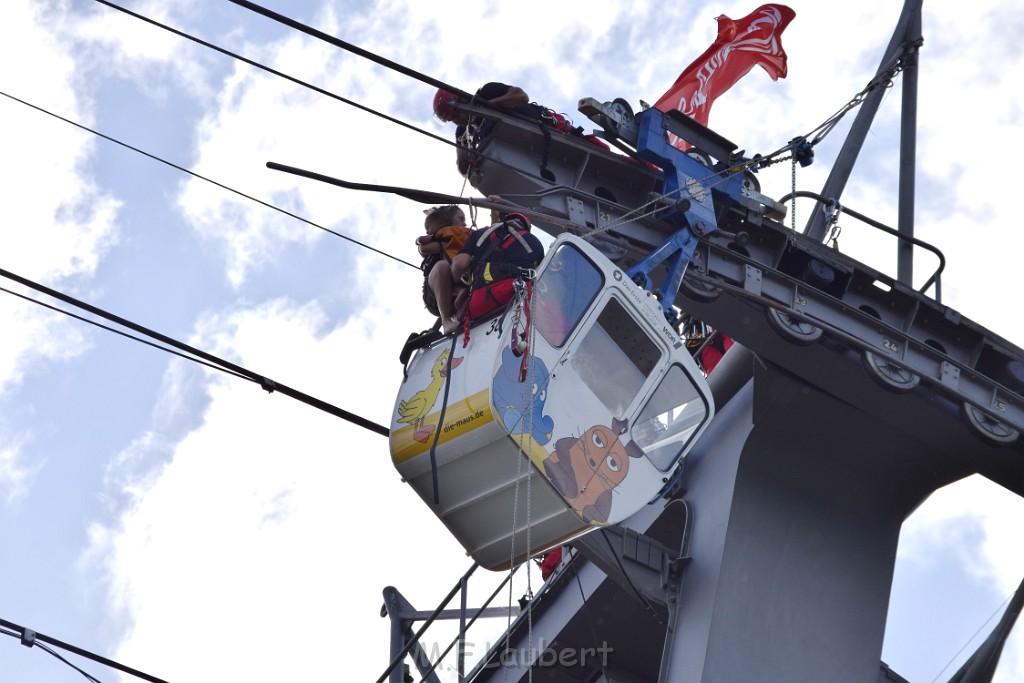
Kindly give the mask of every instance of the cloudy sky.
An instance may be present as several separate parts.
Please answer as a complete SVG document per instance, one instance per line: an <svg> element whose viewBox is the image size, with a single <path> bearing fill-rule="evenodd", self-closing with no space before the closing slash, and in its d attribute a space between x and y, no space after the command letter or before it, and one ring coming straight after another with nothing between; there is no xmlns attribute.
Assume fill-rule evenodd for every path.
<svg viewBox="0 0 1024 683"><path fill-rule="evenodd" d="M0 301L0 616L170 681L376 679L388 661L388 623L379 616L382 588L394 584L420 609L434 608L471 562L391 467L386 439L314 408L25 301L26 288L4 279ZM0 267L62 291L386 426L401 376L398 354L405 337L432 324L421 304L412 240L422 229L422 206L401 199L344 191L266 169L270 160L352 180L464 193L451 147L87 0L5 0L0 9L0 192ZM461 2L267 0L265 6L468 91L491 79L522 85L533 98L587 125L574 106L579 97L654 101L714 38L718 14L740 19L758 5L746 2ZM1020 346L1024 343L1024 322L1017 312L1019 219L1007 150L1022 118L1024 16L1010 0L926 2L920 90L917 234L946 252L943 302ZM1018 497L975 477L936 493L904 526L883 659L914 683L947 679L1024 575L1024 506ZM796 16L784 35L790 76L775 83L757 70L714 104L710 124L750 153L768 153L816 127L864 87L877 66L901 8L890 0L832 3L792 0ZM226 1L125 2L126 7L436 135L452 134L431 118L432 88L269 21ZM899 85L887 97L843 200L850 207L894 225ZM81 681L81 676L45 653L0 637L0 681ZM864 227L841 219L840 249L895 275L894 248L866 237ZM797 188L818 191L846 132L843 125L818 147L816 164L798 172ZM304 222L78 128L41 108L310 221ZM1024 680L1024 637L1017 635L1003 659L998 681ZM761 172L762 190L777 198L792 188L787 164ZM119 680L113 670L74 660L102 681ZM321 229L328 228L394 257L372 251ZM918 283L931 272L924 256L917 264ZM496 577L485 573L478 593L487 594ZM810 207L797 205L801 226Z"/></svg>

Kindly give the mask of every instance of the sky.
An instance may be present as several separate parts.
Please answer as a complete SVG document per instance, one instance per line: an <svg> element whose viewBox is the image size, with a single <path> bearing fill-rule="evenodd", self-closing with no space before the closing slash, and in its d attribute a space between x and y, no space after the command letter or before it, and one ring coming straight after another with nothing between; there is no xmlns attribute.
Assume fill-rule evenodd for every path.
<svg viewBox="0 0 1024 683"><path fill-rule="evenodd" d="M170 681L376 679L388 663L388 620L379 616L384 586L395 585L418 609L434 609L472 562L392 468L385 438L302 403L23 300L44 298L13 282L1 280L0 338L0 617ZM433 324L421 303L413 239L422 232L423 206L396 197L343 190L267 169L270 160L350 180L473 195L455 169L452 147L88 0L5 0L0 9L0 266L387 426L402 373L397 354L408 335ZM467 91L493 79L521 86L536 100L591 128L575 106L580 97L654 102L715 37L717 15L738 19L757 8L751 2L559 2L462 2L267 0L264 6ZM1018 289L1018 214L1003 147L1021 125L1024 15L1010 1L925 2L918 119L916 234L946 253L942 302L1019 346L1024 344L1024 321L1010 302ZM937 492L903 525L883 659L912 682L946 680L985 634L1024 574L1021 498L974 476ZM772 152L841 109L872 78L901 9L891 0L832 3L792 0L796 16L783 35L789 75L776 82L756 69L713 105L709 125L751 154ZM124 1L125 7L426 131L448 138L453 131L431 117L433 88L223 1ZM895 226L899 82L886 97L843 198L844 205ZM81 681L81 675L44 652L0 637L0 682ZM895 248L841 217L840 250L895 276ZM819 191L847 127L845 122L817 147L815 164L797 172L796 189ZM1024 635L1017 629L999 667L998 682L1024 680ZM763 193L779 198L793 188L788 164L759 173ZM102 681L138 680L74 657L74 662ZM535 570L517 575L509 599L541 584ZM501 577L481 570L471 582L475 596L487 594ZM41 111L81 124L152 156L119 145ZM935 266L922 255L914 274L920 285ZM801 226L811 207L796 205ZM487 635L469 638L479 653Z"/></svg>

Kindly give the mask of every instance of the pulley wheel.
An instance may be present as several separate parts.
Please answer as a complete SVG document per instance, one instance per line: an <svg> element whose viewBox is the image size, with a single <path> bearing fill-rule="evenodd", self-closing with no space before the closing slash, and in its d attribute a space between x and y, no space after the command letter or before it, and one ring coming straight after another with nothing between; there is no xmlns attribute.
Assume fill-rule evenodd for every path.
<svg viewBox="0 0 1024 683"><path fill-rule="evenodd" d="M1019 435L1017 430L989 416L970 404L964 403L961 407L961 411L966 421L976 435L987 442L998 445L1007 445L1016 441Z"/></svg>
<svg viewBox="0 0 1024 683"><path fill-rule="evenodd" d="M768 307L766 311L766 317L771 327L784 338L795 344L802 345L810 345L819 339L822 334L822 329L806 322L797 320L774 308Z"/></svg>
<svg viewBox="0 0 1024 683"><path fill-rule="evenodd" d="M871 378L884 388L897 393L906 393L918 385L921 377L883 356L878 355L871 351L865 351L862 357L863 364Z"/></svg>
<svg viewBox="0 0 1024 683"><path fill-rule="evenodd" d="M694 272L691 263L691 267L687 268L680 283L680 289L684 295L696 301L704 303L709 303L715 301L722 293L722 289L704 281L700 280L690 274ZM701 276L705 273L698 271Z"/></svg>

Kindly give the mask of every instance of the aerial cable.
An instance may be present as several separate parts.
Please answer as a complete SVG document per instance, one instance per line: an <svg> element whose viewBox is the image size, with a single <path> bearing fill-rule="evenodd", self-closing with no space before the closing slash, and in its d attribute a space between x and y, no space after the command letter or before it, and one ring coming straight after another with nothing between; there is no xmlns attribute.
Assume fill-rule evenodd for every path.
<svg viewBox="0 0 1024 683"><path fill-rule="evenodd" d="M811 149L818 144L836 127L843 117L865 101L868 95L879 87L888 88L892 86L892 81L904 68L903 58L906 53L906 49L903 55L895 55L884 68L871 79L864 88L827 119L805 135L795 137L783 147L769 154L757 157L746 164L755 170L786 160L780 156L788 152L793 152L794 158L803 152L802 148ZM909 47L919 47L919 43L915 41Z"/></svg>
<svg viewBox="0 0 1024 683"><path fill-rule="evenodd" d="M228 0L233 3L311 36L327 42L332 45L357 55L429 85L448 91L460 98L468 100L474 99L472 95L455 87L349 43L285 16L246 0ZM106 0L96 0L102 2Z"/></svg>
<svg viewBox="0 0 1024 683"><path fill-rule="evenodd" d="M96 321L30 297L22 293L0 286L0 291L7 293L56 312L122 336L157 349L206 366L212 369L219 370L247 380L243 375L175 350L127 333L123 331Z"/></svg>
<svg viewBox="0 0 1024 683"><path fill-rule="evenodd" d="M426 84L449 92L462 100L493 109L501 109L482 101L477 101L476 96L449 84L342 40L247 0L228 0L228 1L311 36ZM473 152L474 150L423 131L421 131L458 148ZM480 157L523 172L511 164L492 159L482 154L477 153ZM513 111L505 111L504 113L520 120L531 120ZM535 179L544 180L543 175L525 174ZM547 133L547 129L542 126L542 132Z"/></svg>
<svg viewBox="0 0 1024 683"><path fill-rule="evenodd" d="M383 436L389 436L389 429L377 423L339 408L331 404L277 382L230 362L195 348L75 298L0 268L0 276L11 280L98 316L135 331L209 362L238 376L258 384L269 393L278 392L307 404Z"/></svg>
<svg viewBox="0 0 1024 683"><path fill-rule="evenodd" d="M21 639L23 645L30 647L35 646L44 651L79 673L91 683L102 683L99 679L73 663L50 647L41 642L35 640L35 633L30 630L19 632L13 631L6 628L0 627L0 634L6 635Z"/></svg>
<svg viewBox="0 0 1024 683"><path fill-rule="evenodd" d="M36 647L46 652L76 671L82 674L82 676L92 683L103 683L99 679L93 676L83 669L71 662L52 648L42 643L36 643Z"/></svg>
<svg viewBox="0 0 1024 683"><path fill-rule="evenodd" d="M847 113L862 103L868 94L877 88L891 86L892 78L904 68L901 58L897 54L883 72L877 75L844 106L805 136L798 136L784 146L769 154L760 156L744 164L744 168L756 169L763 168L783 160L780 156L790 151L800 155L802 149L811 149L823 140ZM476 97L462 90L323 32L247 0L228 0L233 3L323 41L422 82L451 92L460 98L472 101ZM282 73L229 51L121 7L107 0L96 1L232 57L375 115L458 148L470 150L457 143L374 110ZM480 155L485 159L509 167L513 165ZM534 178L543 179L518 169L522 173Z"/></svg>
<svg viewBox="0 0 1024 683"><path fill-rule="evenodd" d="M888 64L877 73L860 92L828 119L804 137L815 136L810 142L812 146L818 144L838 123L847 113L863 103L869 94L880 87L885 88L891 87L893 78L904 69L904 59L908 51L895 55L889 60ZM920 45L915 42L910 45L911 49Z"/></svg>
<svg viewBox="0 0 1024 683"><path fill-rule="evenodd" d="M1007 605L1015 596L1016 592L1010 594L993 612L963 644L958 651L954 654L940 671L936 674L930 683L936 683L940 677L953 663L968 646L981 632Z"/></svg>
<svg viewBox="0 0 1024 683"><path fill-rule="evenodd" d="M28 647L37 646L77 670L91 681L96 682L95 678L69 662L50 648L43 645L43 642L104 665L153 683L168 683L163 680L119 663L115 661L45 635L0 618L0 633L20 638L22 645Z"/></svg>
<svg viewBox="0 0 1024 683"><path fill-rule="evenodd" d="M445 144L468 152L472 152L481 158L489 161L518 171L525 176L538 180L543 180L542 176L526 172L507 162L492 158L451 140L383 113L291 76L255 61L216 45L115 4L107 0L95 0L104 5L122 12L157 27L192 41L250 65L322 94L393 123L441 142ZM350 46L356 53L378 62L393 66L404 73L408 72L421 80L425 79L434 84L434 80L423 75L355 47L322 33L330 41L335 41L347 50ZM296 216L276 207L270 207L320 228L373 250L377 250L362 244L357 241ZM470 99L469 94L442 83L446 89ZM396 258L401 262L414 267L419 267ZM309 29L307 33L315 30ZM385 254L391 258L395 257Z"/></svg>
<svg viewBox="0 0 1024 683"><path fill-rule="evenodd" d="M413 264L341 233L316 223L289 211L235 189L222 183L202 175L168 160L129 144L84 125L2 91L1 95L57 119L104 139L201 180L307 224L405 265L419 269L418 265Z"/></svg>
<svg viewBox="0 0 1024 683"><path fill-rule="evenodd" d="M181 37L301 86L383 119L451 146L471 151L456 142L329 91L221 47L106 0L95 0L100 3ZM362 56L395 69L432 84L436 82L455 94L471 99L468 93L430 78L327 35L295 22L297 26L303 27L303 32L324 37L328 41ZM496 163L504 163L492 159Z"/></svg>
<svg viewBox="0 0 1024 683"><path fill-rule="evenodd" d="M485 102L476 102L476 96L451 85L347 42L285 16L246 0L228 0L233 3L361 57L431 86L446 90L459 98L485 107L490 106ZM183 33L167 27L163 27L181 36L210 47L224 54L235 57L252 65L339 100L392 122L462 150L472 152L484 159L514 169L519 170L515 165L486 156L458 143L384 114L289 76ZM139 15L135 15L157 26L164 25ZM537 180L544 180L543 176L533 174L523 173ZM96 0L110 6L121 9L107 0ZM514 112L506 111L506 114L526 120Z"/></svg>
<svg viewBox="0 0 1024 683"><path fill-rule="evenodd" d="M456 144L445 138L366 106L289 75L214 44L113 3L108 0L95 0L95 1L186 39L279 77L366 112L384 119L390 122L436 139L447 144Z"/></svg>

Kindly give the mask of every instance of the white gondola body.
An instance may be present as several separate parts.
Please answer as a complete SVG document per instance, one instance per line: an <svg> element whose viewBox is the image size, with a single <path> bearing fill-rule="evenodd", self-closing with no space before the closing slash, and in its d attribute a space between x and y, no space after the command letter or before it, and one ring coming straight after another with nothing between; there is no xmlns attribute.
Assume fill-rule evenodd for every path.
<svg viewBox="0 0 1024 683"><path fill-rule="evenodd" d="M527 312L514 303L499 316L474 326L466 345L461 334L418 350L409 363L392 418L390 444L396 468L479 565L494 570L507 568L586 532L627 518L661 494L682 458L710 421L714 411L707 383L654 298L582 239L564 234L555 241L537 273L529 308L529 351L519 356L513 350L513 334L526 328ZM434 499L435 474L438 498Z"/></svg>

